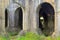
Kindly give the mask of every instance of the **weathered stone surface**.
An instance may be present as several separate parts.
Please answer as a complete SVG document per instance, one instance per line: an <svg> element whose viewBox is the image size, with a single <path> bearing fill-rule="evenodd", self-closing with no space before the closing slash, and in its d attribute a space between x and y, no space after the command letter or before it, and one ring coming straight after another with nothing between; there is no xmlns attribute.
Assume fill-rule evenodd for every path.
<svg viewBox="0 0 60 40"><path fill-rule="evenodd" d="M55 4L57 2L58 5L57 6L58 6L57 8L57 10L60 10L59 8L60 6L59 6L59 2L60 2L59 0L58 1L55 1L55 0L44 0L42 1L42 0L13 0L14 2L12 2L12 0L0 0L0 27L1 29L0 29L1 33L5 31L5 8L7 8L9 10L9 15L11 15L10 18L13 18L9 20L12 20L9 22L12 25L13 28L12 29L14 28L13 26L14 26L14 24L15 22L13 21L14 20L14 13L15 11L18 7L22 7L22 10L23 10L23 30L30 30L30 31L36 32L39 26L38 24L39 24L39 20L38 19L39 16L38 15L39 15L38 12L40 7L40 4L44 2L48 2L51 3L52 5L57 5ZM58 17L56 16L57 14L55 16L55 28L57 28L57 29L55 29L55 31L57 30L57 32L59 34L59 30L57 30L57 29L59 29L59 27L60 25L59 25L59 14ZM9 6L9 8L6 7ZM10 13L10 12L12 12ZM11 13L13 13L11 14ZM1 18L3 18L1 19ZM54 3L55 2L55 3ZM58 12L57 12L58 13ZM60 12L59 12L60 13ZM58 20L57 20L58 19ZM58 25L57 25L58 24ZM9 26L9 25L8 26ZM1 30L2 30L2 31Z"/></svg>

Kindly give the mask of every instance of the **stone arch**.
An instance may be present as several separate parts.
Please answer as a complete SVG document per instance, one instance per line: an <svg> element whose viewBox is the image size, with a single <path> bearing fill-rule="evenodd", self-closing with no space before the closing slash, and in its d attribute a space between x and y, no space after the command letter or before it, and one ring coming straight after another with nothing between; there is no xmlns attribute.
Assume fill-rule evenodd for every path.
<svg viewBox="0 0 60 40"><path fill-rule="evenodd" d="M16 25L16 20L13 19L17 19L15 18L16 17L16 14L19 14L19 11L21 9L22 12L22 15L24 13L24 7L22 5L18 5L18 4L11 4L5 10L7 10L7 12L5 11L6 13L5 13L5 18L6 20L5 20L5 28L7 23L7 24L8 27L6 29L7 32L10 33L11 32L12 34L11 35L17 35L20 31L23 30L23 27L22 27L22 29L20 30L20 28L18 27L19 25ZM6 16L6 14L9 14ZM19 21L20 19L18 20ZM22 18L23 19L23 17ZM9 20L7 21L7 20ZM6 22L8 22L6 23ZM14 7L13 6L14 6ZM18 13L17 13L18 12ZM18 15L19 16L19 15ZM22 20L23 21L23 20ZM23 22L22 22L23 23ZM23 26L23 25L22 26Z"/></svg>
<svg viewBox="0 0 60 40"><path fill-rule="evenodd" d="M15 11L15 17L14 15L15 22L15 26L19 26L18 29L19 27L22 31L23 27L23 9L20 7L18 7Z"/></svg>
<svg viewBox="0 0 60 40"><path fill-rule="evenodd" d="M36 13L37 11L37 15L40 15L38 16L39 18L39 27L46 36L49 35L51 35L54 31L54 27L55 23L54 25L55 21L54 19L55 15L54 17L55 13L54 15L55 11L53 7L50 3L46 2L41 3L40 5L38 5L37 9ZM52 25L51 27L49 26ZM49 20L49 18L50 18L50 19Z"/></svg>

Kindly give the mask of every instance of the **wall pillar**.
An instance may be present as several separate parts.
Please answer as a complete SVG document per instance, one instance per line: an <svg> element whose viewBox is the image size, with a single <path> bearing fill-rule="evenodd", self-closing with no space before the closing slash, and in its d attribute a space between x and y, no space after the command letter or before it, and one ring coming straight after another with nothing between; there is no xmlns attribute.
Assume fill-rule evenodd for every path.
<svg viewBox="0 0 60 40"><path fill-rule="evenodd" d="M60 36L60 0L55 0L56 4L56 22L55 33L56 36Z"/></svg>
<svg viewBox="0 0 60 40"><path fill-rule="evenodd" d="M40 5L41 1L42 0L30 0L30 24L31 26L30 31L33 32L38 33L39 21L39 13L37 13L37 7ZM40 29L39 31L41 31Z"/></svg>
<svg viewBox="0 0 60 40"><path fill-rule="evenodd" d="M30 24L29 21L29 0L26 0L25 3L25 13L23 15L23 30L29 30L30 25L28 24Z"/></svg>

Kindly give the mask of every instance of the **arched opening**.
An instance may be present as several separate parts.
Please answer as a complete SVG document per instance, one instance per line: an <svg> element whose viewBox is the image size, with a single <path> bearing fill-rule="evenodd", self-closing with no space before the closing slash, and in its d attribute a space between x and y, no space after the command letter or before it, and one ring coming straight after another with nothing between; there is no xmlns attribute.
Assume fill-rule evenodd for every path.
<svg viewBox="0 0 60 40"><path fill-rule="evenodd" d="M9 10L5 9L5 27L9 26L8 25L8 11Z"/></svg>
<svg viewBox="0 0 60 40"><path fill-rule="evenodd" d="M54 14L55 16L54 12L55 14L54 9L53 7L50 3L44 2L45 3L41 3L40 7L41 7L39 10L39 27L46 36L51 35L54 31Z"/></svg>
<svg viewBox="0 0 60 40"><path fill-rule="evenodd" d="M21 7L20 7L16 9L14 18L15 20L15 27L19 29L17 30L20 31L23 29L23 12Z"/></svg>

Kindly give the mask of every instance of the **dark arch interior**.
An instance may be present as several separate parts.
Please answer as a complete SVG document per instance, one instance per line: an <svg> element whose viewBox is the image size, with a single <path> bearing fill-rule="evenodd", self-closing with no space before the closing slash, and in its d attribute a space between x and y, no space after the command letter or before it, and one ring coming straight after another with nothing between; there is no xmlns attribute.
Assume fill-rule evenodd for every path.
<svg viewBox="0 0 60 40"><path fill-rule="evenodd" d="M6 8L5 10L5 27L7 27L8 23L8 12Z"/></svg>
<svg viewBox="0 0 60 40"><path fill-rule="evenodd" d="M39 28L43 31L46 36L49 35L51 35L54 31L54 9L52 5L49 3L45 2L40 5L41 7L39 11Z"/></svg>
<svg viewBox="0 0 60 40"><path fill-rule="evenodd" d="M22 8L20 6L15 12L15 26L19 28L20 28L21 31L23 28L23 15Z"/></svg>

